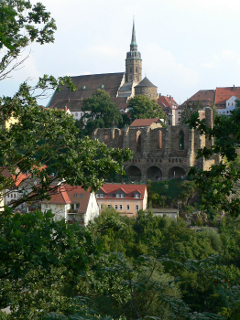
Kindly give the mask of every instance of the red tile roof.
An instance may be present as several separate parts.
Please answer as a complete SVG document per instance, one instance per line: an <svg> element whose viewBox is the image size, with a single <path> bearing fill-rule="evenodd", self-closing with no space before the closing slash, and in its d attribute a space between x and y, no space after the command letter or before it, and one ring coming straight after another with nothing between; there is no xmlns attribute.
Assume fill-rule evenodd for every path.
<svg viewBox="0 0 240 320"><path fill-rule="evenodd" d="M46 203L59 204L70 204L71 202L69 197L64 186L61 186L57 188L56 189L51 196L50 200L46 200L40 202L42 203Z"/></svg>
<svg viewBox="0 0 240 320"><path fill-rule="evenodd" d="M153 123L157 123L159 120L159 118L155 118L151 119L138 119L134 120L134 122L129 126L132 127L145 127L149 126Z"/></svg>
<svg viewBox="0 0 240 320"><path fill-rule="evenodd" d="M147 186L146 188L146 185L130 184L104 184L102 188L99 189L105 193L105 198L103 199L109 198L113 199L112 198L114 197L110 195L116 194L119 190L123 191L126 195L127 196L123 199L134 199L134 195L136 192L140 193L140 199L143 200Z"/></svg>
<svg viewBox="0 0 240 320"><path fill-rule="evenodd" d="M236 96L239 100L240 98L240 87L224 87L222 88L216 88L215 100L215 104L216 106L220 105L224 105L225 106L226 101L232 97L232 96Z"/></svg>
<svg viewBox="0 0 240 320"><path fill-rule="evenodd" d="M80 186L75 186L65 185L65 188L68 194L71 203L79 203L80 205L78 212L79 213L84 213L86 212L90 197L90 190L86 191Z"/></svg>
<svg viewBox="0 0 240 320"><path fill-rule="evenodd" d="M68 204L73 204L75 203L80 204L78 211L78 213L84 213L86 212L90 197L90 191L85 191L82 187L78 186L74 186L66 185L65 183L65 185L58 187L51 196L50 200L45 200L40 202L42 203L53 204L63 204L61 205Z"/></svg>
<svg viewBox="0 0 240 320"><path fill-rule="evenodd" d="M157 102L163 109L168 108L174 109L173 108L173 106L176 106L177 108L178 105L174 99L172 98L174 97L168 96L159 96L158 100L157 98Z"/></svg>

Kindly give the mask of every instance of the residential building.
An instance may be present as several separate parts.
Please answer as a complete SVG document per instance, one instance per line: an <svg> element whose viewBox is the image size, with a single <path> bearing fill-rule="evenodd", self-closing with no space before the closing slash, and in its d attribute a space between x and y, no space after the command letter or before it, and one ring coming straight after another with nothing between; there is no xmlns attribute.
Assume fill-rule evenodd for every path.
<svg viewBox="0 0 240 320"><path fill-rule="evenodd" d="M69 223L79 222L82 225L86 225L92 220L99 215L99 209L94 192L86 191L81 187L77 186L62 185L55 190L50 196L50 200L45 200L41 202L41 211L44 212L51 210L55 217L55 221L58 221L62 219Z"/></svg>
<svg viewBox="0 0 240 320"><path fill-rule="evenodd" d="M139 210L145 210L147 207L147 186L138 184L104 184L102 188L100 188L96 194L97 201L101 212L106 206L107 207L112 207L118 212L124 215L131 217L135 217Z"/></svg>
<svg viewBox="0 0 240 320"><path fill-rule="evenodd" d="M178 105L174 99L170 96L162 96L160 93L158 98L157 101L157 102L162 108L162 109L166 116L168 126L169 125L170 125L174 126L178 124L178 118L177 113Z"/></svg>
<svg viewBox="0 0 240 320"><path fill-rule="evenodd" d="M182 108L188 104L190 108L193 104L201 103L199 104L201 104L203 108L215 105L217 109L219 114L224 115L231 115L231 111L233 111L236 107L236 101L240 99L240 87L236 87L234 84L232 87L218 87L214 90L200 90L191 97L184 102L181 107Z"/></svg>

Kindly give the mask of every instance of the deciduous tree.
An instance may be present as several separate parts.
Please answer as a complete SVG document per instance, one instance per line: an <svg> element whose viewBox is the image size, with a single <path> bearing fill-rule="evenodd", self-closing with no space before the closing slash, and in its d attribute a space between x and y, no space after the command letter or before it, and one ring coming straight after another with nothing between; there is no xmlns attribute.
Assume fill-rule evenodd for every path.
<svg viewBox="0 0 240 320"><path fill-rule="evenodd" d="M80 126L83 131L85 135L89 135L90 136L93 131L98 128L111 128L115 126L121 126L122 122L122 116L119 110L115 104L111 100L110 94L103 90L99 89L91 96L93 97L88 98L83 101L82 111L86 111L84 115L80 121Z"/></svg>
<svg viewBox="0 0 240 320"><path fill-rule="evenodd" d="M129 100L128 108L130 109L131 116L131 121L133 121L136 119L149 119L154 118L165 119L165 115L163 111L162 110L161 106L159 106L156 100L148 98L148 97L143 95L139 95L134 97Z"/></svg>

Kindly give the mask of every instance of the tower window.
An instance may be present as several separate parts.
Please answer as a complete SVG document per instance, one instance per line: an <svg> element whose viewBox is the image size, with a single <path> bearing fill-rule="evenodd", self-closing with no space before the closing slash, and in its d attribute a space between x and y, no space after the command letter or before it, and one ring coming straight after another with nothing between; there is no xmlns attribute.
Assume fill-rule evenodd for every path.
<svg viewBox="0 0 240 320"><path fill-rule="evenodd" d="M132 67L130 67L129 72L132 73Z"/></svg>

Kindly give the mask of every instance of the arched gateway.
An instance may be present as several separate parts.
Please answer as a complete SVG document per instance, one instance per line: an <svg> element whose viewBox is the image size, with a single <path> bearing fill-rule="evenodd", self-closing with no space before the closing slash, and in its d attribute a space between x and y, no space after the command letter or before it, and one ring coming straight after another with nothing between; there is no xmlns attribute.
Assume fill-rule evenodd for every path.
<svg viewBox="0 0 240 320"><path fill-rule="evenodd" d="M173 167L169 170L168 174L168 178L180 178L184 177L186 173L185 170L180 167L175 167L177 166Z"/></svg>
<svg viewBox="0 0 240 320"><path fill-rule="evenodd" d="M162 180L162 174L161 170L157 167L156 166L152 166L148 168L147 173L147 179L154 180Z"/></svg>
<svg viewBox="0 0 240 320"><path fill-rule="evenodd" d="M140 181L141 179L141 171L137 166L133 165L129 166L126 170L126 173L129 178L134 181Z"/></svg>

